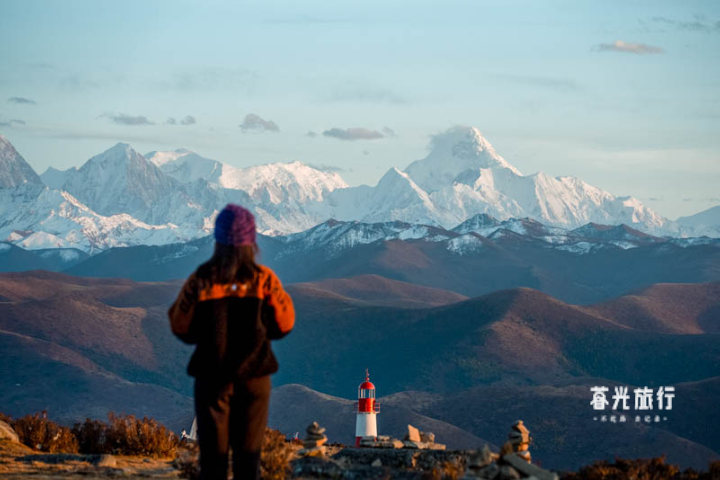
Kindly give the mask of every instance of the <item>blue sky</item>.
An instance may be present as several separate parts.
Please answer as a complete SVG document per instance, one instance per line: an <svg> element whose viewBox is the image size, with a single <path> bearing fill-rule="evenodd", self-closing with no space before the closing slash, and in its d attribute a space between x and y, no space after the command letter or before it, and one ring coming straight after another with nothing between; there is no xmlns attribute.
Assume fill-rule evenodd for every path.
<svg viewBox="0 0 720 480"><path fill-rule="evenodd" d="M672 220L720 203L720 1L449 1L315 2L60 1L4 0L0 26L0 129L37 171L73 166L123 140L142 152L183 147L237 166L292 160L337 167L350 184L375 183L390 166L402 167L425 154L429 136L457 124L476 125L502 156L527 174L541 170L552 175L574 175L618 195L631 194ZM325 130L361 127L382 138L346 140L324 135ZM250 113L260 119L240 126Z"/></svg>

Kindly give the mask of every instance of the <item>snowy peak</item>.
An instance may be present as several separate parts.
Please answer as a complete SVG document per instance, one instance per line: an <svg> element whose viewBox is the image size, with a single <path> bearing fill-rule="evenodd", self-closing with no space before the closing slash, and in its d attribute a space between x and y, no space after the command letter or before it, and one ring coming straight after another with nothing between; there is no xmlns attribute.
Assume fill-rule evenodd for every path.
<svg viewBox="0 0 720 480"><path fill-rule="evenodd" d="M42 181L34 170L16 150L12 144L0 133L0 188L13 188L25 184L35 184L42 185Z"/></svg>
<svg viewBox="0 0 720 480"><path fill-rule="evenodd" d="M424 159L413 162L405 170L416 183L428 192L433 192L451 184L458 175L469 170L488 169L506 169L517 175L521 175L520 171L513 166L498 154L490 143L485 139L477 128L465 126L457 126L433 137L430 144L430 153Z"/></svg>
<svg viewBox="0 0 720 480"><path fill-rule="evenodd" d="M175 186L173 180L161 172L156 166L149 162L129 145L124 143L118 143L113 147L89 160L79 169L71 174L62 187L83 203L102 215L111 215L125 213L136 215L146 210L155 202L168 196Z"/></svg>
<svg viewBox="0 0 720 480"><path fill-rule="evenodd" d="M268 202L275 205L290 200L301 204L310 201L322 201L327 194L337 189L347 188L348 186L344 179L336 172L320 170L297 161L287 163L275 163L239 169L225 165L218 183L225 188L245 190L254 200Z"/></svg>

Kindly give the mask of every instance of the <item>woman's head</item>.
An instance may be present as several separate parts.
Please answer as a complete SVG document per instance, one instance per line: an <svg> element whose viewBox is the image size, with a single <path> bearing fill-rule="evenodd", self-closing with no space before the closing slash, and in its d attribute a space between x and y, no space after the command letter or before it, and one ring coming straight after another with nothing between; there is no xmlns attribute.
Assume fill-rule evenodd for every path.
<svg viewBox="0 0 720 480"><path fill-rule="evenodd" d="M241 206L229 203L216 217L214 236L216 241L213 257L207 262L201 266L198 272L201 277L207 278L216 283L229 283L235 281L253 280L259 271L255 258L258 252L256 241L256 227L253 214Z"/></svg>
<svg viewBox="0 0 720 480"><path fill-rule="evenodd" d="M256 229L255 220L253 214L248 210L239 205L233 204L228 204L218 215L216 219L214 235L217 243L225 245L240 246L252 246L256 244Z"/></svg>

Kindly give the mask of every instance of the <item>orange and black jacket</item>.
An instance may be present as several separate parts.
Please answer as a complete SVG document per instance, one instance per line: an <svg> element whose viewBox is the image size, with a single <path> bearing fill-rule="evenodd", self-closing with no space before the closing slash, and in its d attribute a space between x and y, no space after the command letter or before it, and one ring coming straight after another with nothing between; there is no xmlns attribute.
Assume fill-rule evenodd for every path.
<svg viewBox="0 0 720 480"><path fill-rule="evenodd" d="M191 376L226 382L272 374L278 370L278 364L270 346L270 340L278 339L288 334L294 326L295 314L292 300L273 271L265 266L260 266L260 271L255 281L242 283L215 284L200 277L197 271L187 279L178 297L168 312L173 333L186 343L198 345L188 365L188 372Z"/></svg>

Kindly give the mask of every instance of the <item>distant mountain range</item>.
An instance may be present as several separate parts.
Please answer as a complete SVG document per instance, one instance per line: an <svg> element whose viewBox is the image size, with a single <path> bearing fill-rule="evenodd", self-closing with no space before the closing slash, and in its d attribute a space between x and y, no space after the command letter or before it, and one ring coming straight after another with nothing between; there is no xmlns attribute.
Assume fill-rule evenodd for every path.
<svg viewBox="0 0 720 480"><path fill-rule="evenodd" d="M610 226L591 224L572 230L550 227L529 219L498 220L481 213L453 229L400 222L372 223L329 221L303 232L284 236L258 236L262 262L275 269L285 282L297 283L366 275L377 275L418 285L452 291L465 296L476 296L507 288L530 287L572 303L590 303L614 297L659 282L707 282L720 280L720 239L656 237L624 225ZM163 281L185 278L212 255L214 241L211 235L188 242L157 246L116 247L91 256L77 249L24 250L10 243L0 243L0 271L20 271L42 269L86 276L128 278L140 281Z"/></svg>
<svg viewBox="0 0 720 480"><path fill-rule="evenodd" d="M532 457L547 468L572 468L606 457L649 457L667 453L671 463L706 468L708 460L719 458L720 442L714 433L720 425L716 400L720 390L720 283L659 285L596 305L571 305L532 289L512 289L467 299L454 293L381 278L354 277L331 282L314 282L288 286L299 312L295 332L274 345L281 367L273 379L275 387L269 424L290 436L314 419L327 428L331 441L351 442L354 419L351 404L365 367L369 367L382 404L379 422L381 433L400 435L407 422L436 433L440 442L456 447L477 447L486 441L500 445L514 420L523 419L533 433ZM5 413L16 415L47 409L52 417L68 422L106 415L108 410L153 416L176 429L187 428L192 415L191 380L184 371L191 350L171 336L165 314L180 287L179 282L137 283L129 280L84 278L49 272L0 273L0 404ZM662 423L620 425L593 421L590 386L676 386L674 406Z"/></svg>
<svg viewBox="0 0 720 480"><path fill-rule="evenodd" d="M550 177L541 172L525 176L498 154L476 127L455 127L433 138L428 156L412 163L403 171L392 167L375 186L349 187L337 172L321 170L298 162L263 165L240 169L184 149L151 152L144 156L126 144L119 144L85 162L81 167L61 171L51 167L39 177L4 136L0 136L0 239L27 249L74 248L90 254L113 247L139 245L159 245L194 240L211 232L215 215L228 201L246 205L255 212L260 232L272 236L301 232L330 219L368 223L406 222L450 229L483 213L501 220L528 218L552 227L573 230L589 223L624 225L654 235L720 237L720 218L717 212L709 211L673 222L659 215L632 197L617 197L573 177Z"/></svg>

